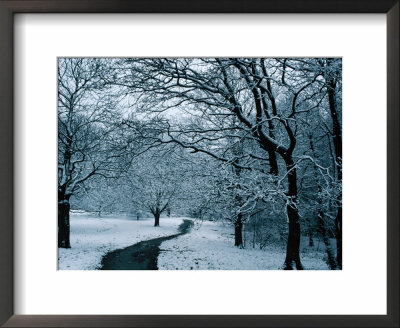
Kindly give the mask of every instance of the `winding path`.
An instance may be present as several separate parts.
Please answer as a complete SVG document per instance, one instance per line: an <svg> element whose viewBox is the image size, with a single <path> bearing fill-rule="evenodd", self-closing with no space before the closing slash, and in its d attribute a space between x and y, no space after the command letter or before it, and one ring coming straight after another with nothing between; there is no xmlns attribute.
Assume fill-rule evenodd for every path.
<svg viewBox="0 0 400 328"><path fill-rule="evenodd" d="M172 235L140 242L131 246L113 251L110 252L105 255L102 260L100 270L158 270L157 264L157 260L160 250L159 246L163 242L177 237L187 233L193 225L193 221L185 219L178 229L179 233Z"/></svg>

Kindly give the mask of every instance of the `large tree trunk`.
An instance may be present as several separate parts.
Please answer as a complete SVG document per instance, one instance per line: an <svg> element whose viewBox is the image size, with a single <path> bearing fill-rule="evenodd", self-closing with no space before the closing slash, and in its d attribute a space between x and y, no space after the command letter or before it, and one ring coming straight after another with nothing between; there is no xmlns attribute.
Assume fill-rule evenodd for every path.
<svg viewBox="0 0 400 328"><path fill-rule="evenodd" d="M235 223L235 246L241 246L243 245L242 230L243 226L242 217L242 213L239 213L237 216Z"/></svg>
<svg viewBox="0 0 400 328"><path fill-rule="evenodd" d="M159 212L158 208L154 214L155 221L154 226L159 226L160 218L160 210Z"/></svg>
<svg viewBox="0 0 400 328"><path fill-rule="evenodd" d="M300 227L298 211L297 206L297 175L296 168L291 157L289 156L285 158L286 166L288 173L288 191L287 195L290 200L287 206L287 212L289 223L289 229L287 245L286 257L284 265L285 270L293 270L293 263L295 264L297 270L302 270L303 268L300 258L300 241L301 231Z"/></svg>
<svg viewBox="0 0 400 328"><path fill-rule="evenodd" d="M276 177L278 174L278 170L277 157L275 151L268 151L269 160L270 166L270 174ZM271 132L268 134L272 137L270 138L274 137L273 133Z"/></svg>
<svg viewBox="0 0 400 328"><path fill-rule="evenodd" d="M286 255L284 266L284 270L293 270L293 262L296 266L297 271L303 269L300 258L300 226L299 222L295 222L295 218L296 214L292 213L289 215L288 213L289 219L289 230ZM289 211L289 206L287 210ZM291 212L295 211L290 210Z"/></svg>
<svg viewBox="0 0 400 328"><path fill-rule="evenodd" d="M58 247L63 248L69 248L71 247L70 242L70 206L69 199L64 197L58 200Z"/></svg>

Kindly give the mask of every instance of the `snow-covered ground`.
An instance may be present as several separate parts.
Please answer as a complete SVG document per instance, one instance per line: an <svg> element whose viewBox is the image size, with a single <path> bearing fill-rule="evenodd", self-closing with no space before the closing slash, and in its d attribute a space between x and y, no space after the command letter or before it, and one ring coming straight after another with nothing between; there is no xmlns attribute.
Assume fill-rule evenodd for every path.
<svg viewBox="0 0 400 328"><path fill-rule="evenodd" d="M72 213L70 219L71 233L70 237L71 241L71 249L65 249L59 248L58 259L58 268L61 270L92 270L98 268L101 262L102 257L109 251L129 246L144 240L175 234L179 225L183 222L181 218L160 218L160 227L154 227L154 219L149 218L137 220L121 216L116 216L96 217L95 215L82 213Z"/></svg>
<svg viewBox="0 0 400 328"><path fill-rule="evenodd" d="M268 246L262 250L247 247L242 249L233 246L234 239L232 226L226 223L194 220L195 226L185 235L163 242L160 247L161 251L158 260L158 268L162 270L281 270L285 255L285 248L280 246ZM99 268L103 256L110 251L133 245L141 241L176 234L179 226L185 218L160 218L160 227L154 227L154 219L150 218L138 220L122 216L114 216L98 217L92 214L84 213L71 213L71 249L59 249L59 270L94 270ZM316 247L307 247L307 238L303 238L302 245L301 258L305 269L318 270L329 270L324 260L325 254L323 243L315 240Z"/></svg>
<svg viewBox="0 0 400 328"><path fill-rule="evenodd" d="M233 231L232 226L219 222L202 221L204 222L195 221L195 225L189 233L178 238L163 242L160 247L161 252L158 258L158 268L161 270L216 270L220 269L225 270L277 270L281 269L285 258L285 248L277 246L269 246L262 250L250 248L240 249L233 246ZM314 270L328 270L327 265L323 259L324 255L324 250L322 246L308 247L305 238L302 242L302 246L301 259L305 269Z"/></svg>

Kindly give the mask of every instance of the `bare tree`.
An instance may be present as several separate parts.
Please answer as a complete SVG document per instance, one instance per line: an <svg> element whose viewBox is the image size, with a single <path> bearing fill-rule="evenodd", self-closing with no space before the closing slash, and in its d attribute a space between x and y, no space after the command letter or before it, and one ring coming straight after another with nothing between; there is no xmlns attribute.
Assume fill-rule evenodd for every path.
<svg viewBox="0 0 400 328"><path fill-rule="evenodd" d="M150 117L166 117L178 109L184 119L166 122L167 137L153 139L155 144L176 143L195 152L202 152L222 162L229 163L238 170L258 170L263 173L267 172L276 179L276 190L286 185L285 199L289 230L285 265L285 269L292 269L294 263L297 269L302 269L299 253L300 237L300 226L298 192L298 164L305 158L299 158L296 152L299 135L299 128L303 115L322 105L324 95L320 87L320 82L323 78L321 71L316 71L309 68L309 59L279 59L209 58L207 59L137 59L127 60L122 64L124 74L120 75L116 83L141 100L139 109ZM229 150L235 142L245 139L259 146L257 150L245 150L239 159L236 153ZM233 126L231 122L233 117L237 120Z"/></svg>
<svg viewBox="0 0 400 328"><path fill-rule="evenodd" d="M120 173L121 163L126 147L126 142L118 137L118 131L115 123L120 121L116 102L113 95L106 92L110 89L102 82L102 77L108 70L104 61L98 59L66 58L60 58L58 64L58 179L58 247L70 248L70 221L69 217L70 207L70 199L83 185L89 179L96 175L104 177L114 177Z"/></svg>
<svg viewBox="0 0 400 328"><path fill-rule="evenodd" d="M148 151L137 158L132 164L130 172L130 176L132 188L135 188L135 198L131 200L137 204L136 207L141 207L145 210L149 210L154 215L154 226L159 226L161 214L171 209L174 200L180 192L180 187L183 176L180 174L179 166L171 164L173 157L169 149L165 150L158 149L157 151Z"/></svg>
<svg viewBox="0 0 400 328"><path fill-rule="evenodd" d="M341 101L341 59L328 58L320 61L323 69L323 75L326 82L326 86L329 102L329 107L332 123L332 136L335 153L335 163L337 167L337 178L340 185L342 181L342 139L341 116L341 111L338 102ZM336 200L337 212L335 220L337 244L337 262L340 269L342 266L342 197L340 192Z"/></svg>
<svg viewBox="0 0 400 328"><path fill-rule="evenodd" d="M213 212L231 221L235 229L235 246L241 246L243 225L256 214L258 223L261 219L260 212L275 215L274 222L286 217L288 230L284 269L303 268L300 258L301 225L307 225L310 232L315 221L324 240L331 268L341 267L341 227L342 223L341 196L342 165L341 136L341 59L285 58L167 58L134 58L130 59L97 60L67 59L60 61L59 80L59 222L59 247L69 247L68 234L70 197L83 189L92 176L115 177L121 175L121 163L130 163L133 156L138 156L131 166L128 174L117 183L129 182L124 187L137 208L145 206L155 216L155 225L159 224L161 213L176 207L188 207L200 217ZM166 159L169 152L176 154L177 145L184 150L183 158L193 175L207 179L209 186L194 178L185 177L185 183L176 183L183 174L176 160L172 166ZM337 256L333 259L333 250L329 247L329 230L333 222L336 228ZM132 110L119 116L116 105L121 103ZM207 164L214 172L207 171Z"/></svg>

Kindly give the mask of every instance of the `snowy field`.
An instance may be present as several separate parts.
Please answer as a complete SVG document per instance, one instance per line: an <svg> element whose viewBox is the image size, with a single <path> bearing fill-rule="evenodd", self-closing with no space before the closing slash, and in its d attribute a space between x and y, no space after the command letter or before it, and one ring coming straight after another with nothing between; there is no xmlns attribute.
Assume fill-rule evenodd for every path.
<svg viewBox="0 0 400 328"><path fill-rule="evenodd" d="M250 248L240 249L233 246L233 228L226 224L219 222L215 222L205 221L201 222L197 221L192 229L190 233L162 243L160 248L161 252L158 258L158 269L163 270L236 270L240 269L245 270L277 270L281 269L285 258L285 248L276 246L267 247L262 250ZM312 270L328 270L327 265L323 259L325 255L323 245L318 245L318 241L315 239L316 247L307 247L307 238L303 238L302 243L301 260L305 269Z"/></svg>
<svg viewBox="0 0 400 328"><path fill-rule="evenodd" d="M249 247L242 249L233 246L234 237L232 227L226 223L221 222L199 221L194 220L194 226L187 234L161 243L157 266L161 270L281 270L285 256L285 248L278 246L270 246L261 250ZM110 251L126 247L145 240L176 234L179 226L185 218L160 218L160 227L154 227L154 219L150 218L138 220L122 216L111 216L99 217L86 213L71 213L71 249L59 249L59 270L94 270L99 268L103 256ZM312 270L329 270L324 260L325 254L323 244L315 240L316 247L307 247L307 238L303 238L302 243L301 259L305 269Z"/></svg>
<svg viewBox="0 0 400 328"><path fill-rule="evenodd" d="M112 216L98 217L88 214L71 213L70 223L71 229L71 248L67 249L59 248L58 259L58 268L61 270L93 270L99 267L102 258L107 252L132 245L141 241L171 235L177 233L178 226L183 222L181 218L160 218L160 227L154 227L154 219L150 218L137 220L119 216Z"/></svg>

